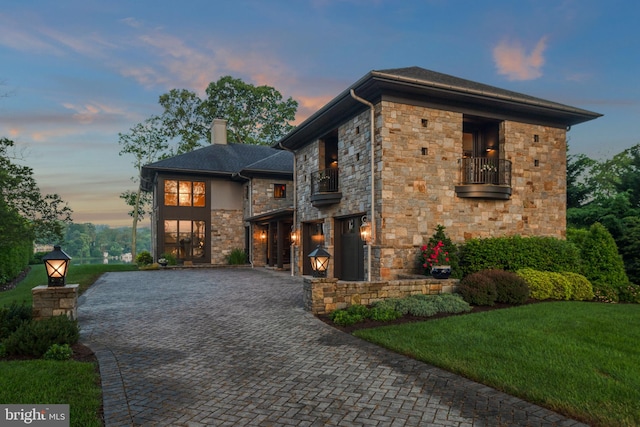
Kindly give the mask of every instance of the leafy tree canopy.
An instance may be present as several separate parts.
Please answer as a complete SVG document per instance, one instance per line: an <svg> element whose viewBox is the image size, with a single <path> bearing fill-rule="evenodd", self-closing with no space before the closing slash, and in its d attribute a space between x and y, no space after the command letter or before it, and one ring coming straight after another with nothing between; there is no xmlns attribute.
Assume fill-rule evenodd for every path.
<svg viewBox="0 0 640 427"><path fill-rule="evenodd" d="M39 242L49 243L62 240L64 224L71 222L72 211L58 194L50 194L42 195L33 175L33 170L29 167L16 164L17 157L14 153L14 142L5 138L0 138L0 189L1 207L5 212L4 217L13 224L20 221L18 217L22 218L31 238Z"/></svg>
<svg viewBox="0 0 640 427"><path fill-rule="evenodd" d="M164 109L161 118L167 137L179 139L178 145L173 154L179 154L191 151L210 138L210 125L215 117L227 120L228 140L235 143L258 144L272 145L294 128L290 123L295 119L298 103L290 97L285 100L279 91L269 86L255 86L229 76L223 76L216 82L211 82L206 90L207 98L201 99L192 91L174 89L160 96L159 103Z"/></svg>

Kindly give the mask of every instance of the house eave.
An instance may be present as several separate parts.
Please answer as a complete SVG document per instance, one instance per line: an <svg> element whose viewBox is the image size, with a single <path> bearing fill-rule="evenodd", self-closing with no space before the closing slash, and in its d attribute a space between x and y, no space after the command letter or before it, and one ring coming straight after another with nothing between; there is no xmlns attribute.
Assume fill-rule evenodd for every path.
<svg viewBox="0 0 640 427"><path fill-rule="evenodd" d="M371 71L336 97L282 138L274 147L279 145L288 149L296 150L310 143L336 127L346 119L366 109L364 105L352 98L350 94L351 88L359 96L375 104L385 97L412 102L428 102L436 108L454 109L453 111L481 113L487 111L492 116L563 128L598 118L601 114L537 98L519 94L507 95L453 85L447 85L425 80L395 75L377 71Z"/></svg>

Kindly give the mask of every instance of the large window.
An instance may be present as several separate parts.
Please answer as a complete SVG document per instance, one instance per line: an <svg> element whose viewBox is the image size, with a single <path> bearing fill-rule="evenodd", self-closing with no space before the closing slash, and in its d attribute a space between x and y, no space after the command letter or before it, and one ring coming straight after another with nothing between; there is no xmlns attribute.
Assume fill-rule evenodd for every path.
<svg viewBox="0 0 640 427"><path fill-rule="evenodd" d="M165 252L169 252L179 259L192 259L203 258L205 255L205 221L177 220L164 220L164 242Z"/></svg>
<svg viewBox="0 0 640 427"><path fill-rule="evenodd" d="M196 181L170 180L165 180L164 189L164 202L165 206L198 207L205 207L206 199L205 182Z"/></svg>

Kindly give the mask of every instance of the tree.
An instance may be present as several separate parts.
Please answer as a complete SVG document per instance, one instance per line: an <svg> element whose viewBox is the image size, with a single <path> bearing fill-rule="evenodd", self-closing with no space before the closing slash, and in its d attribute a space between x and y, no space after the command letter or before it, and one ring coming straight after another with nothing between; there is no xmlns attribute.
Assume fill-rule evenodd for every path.
<svg viewBox="0 0 640 427"><path fill-rule="evenodd" d="M214 118L223 118L227 120L229 140L237 143L260 144L273 144L294 128L288 123L294 120L298 104L291 97L282 102L282 95L271 86L255 86L229 76L224 76L214 83L210 83L206 91L208 99L204 101L203 106L206 122L210 123Z"/></svg>
<svg viewBox="0 0 640 427"><path fill-rule="evenodd" d="M50 194L42 195L33 176L33 170L29 167L19 165L13 162L18 157L13 154L14 141L4 138L0 138L0 195L7 208L26 220L32 240L49 243L56 240L62 240L64 224L72 221L71 217L72 211L64 201L56 194Z"/></svg>
<svg viewBox="0 0 640 427"><path fill-rule="evenodd" d="M134 126L128 134L119 134L119 143L121 147L119 155L130 154L134 157L133 163L137 173L133 180L138 184L135 193L126 191L120 195L132 208L130 214L133 219L131 243L131 249L134 260L136 255L136 249L137 225L139 220L143 219L145 211L145 203L148 203L148 197L143 196L140 182L141 170L143 166L156 160L168 147L165 136L162 131L160 118L154 116Z"/></svg>
<svg viewBox="0 0 640 427"><path fill-rule="evenodd" d="M269 86L255 86L229 76L224 76L216 82L211 82L206 90L207 98L202 100L193 92L184 89L180 90L174 89L160 97L159 102L164 110L161 116L166 135L179 140L175 153L179 154L190 151L201 145L200 141L205 141L209 138L210 125L214 118L222 118L227 120L228 140L236 143L259 144L273 144L294 128L289 122L294 121L298 103L290 97L285 101L279 91Z"/></svg>
<svg viewBox="0 0 640 427"><path fill-rule="evenodd" d="M195 93L184 89L172 89L169 93L161 95L159 99L159 103L164 109L161 119L163 127L167 136L172 139L178 139L178 144L176 149L172 151L171 155L176 154L181 154L192 151L200 146L200 140L206 140L209 130L209 125L205 122L205 118L202 113L203 109L203 102Z"/></svg>
<svg viewBox="0 0 640 427"><path fill-rule="evenodd" d="M581 206L593 196L594 190L594 186L590 181L591 171L597 164L597 162L583 154L577 155L569 155L567 165L567 208L576 208Z"/></svg>

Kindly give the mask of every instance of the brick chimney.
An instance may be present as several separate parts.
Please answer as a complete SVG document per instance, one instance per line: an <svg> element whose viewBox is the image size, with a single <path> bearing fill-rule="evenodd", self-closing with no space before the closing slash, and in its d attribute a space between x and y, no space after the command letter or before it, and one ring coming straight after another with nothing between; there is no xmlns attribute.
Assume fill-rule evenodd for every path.
<svg viewBox="0 0 640 427"><path fill-rule="evenodd" d="M227 130L226 126L227 124L227 120L215 118L211 125L211 144L227 145Z"/></svg>

